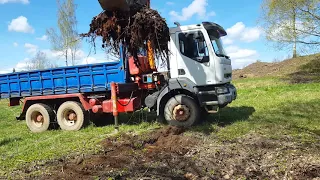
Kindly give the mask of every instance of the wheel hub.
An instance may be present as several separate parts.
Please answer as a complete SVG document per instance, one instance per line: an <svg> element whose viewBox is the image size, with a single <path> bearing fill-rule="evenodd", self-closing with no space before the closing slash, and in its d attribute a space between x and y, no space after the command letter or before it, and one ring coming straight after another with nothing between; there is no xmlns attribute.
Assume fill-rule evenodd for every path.
<svg viewBox="0 0 320 180"><path fill-rule="evenodd" d="M67 126L71 126L75 125L75 124L77 120L77 114L71 109L69 109L65 111L64 114L64 121Z"/></svg>
<svg viewBox="0 0 320 180"><path fill-rule="evenodd" d="M32 113L31 118L33 125L38 128L42 127L44 121L44 117L43 116L40 112L36 111Z"/></svg>
<svg viewBox="0 0 320 180"><path fill-rule="evenodd" d="M75 121L76 119L76 114L72 112L73 113L70 113L68 117L70 121Z"/></svg>
<svg viewBox="0 0 320 180"><path fill-rule="evenodd" d="M173 118L178 121L186 121L190 116L190 110L187 106L183 105L178 105L174 108L173 113Z"/></svg>
<svg viewBox="0 0 320 180"><path fill-rule="evenodd" d="M43 116L40 114L39 114L36 119L36 122L42 122L43 120Z"/></svg>

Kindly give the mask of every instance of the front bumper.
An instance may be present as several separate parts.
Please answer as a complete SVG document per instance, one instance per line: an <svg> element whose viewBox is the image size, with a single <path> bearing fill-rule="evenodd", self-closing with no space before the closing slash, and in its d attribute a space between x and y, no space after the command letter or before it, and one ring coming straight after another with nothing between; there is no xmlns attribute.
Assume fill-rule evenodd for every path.
<svg viewBox="0 0 320 180"><path fill-rule="evenodd" d="M198 92L198 97L201 105L204 106L215 106L224 107L229 104L233 101L237 99L237 90L235 86L231 84L224 84L226 85L217 86L211 89L212 90L203 91L203 90Z"/></svg>
<svg viewBox="0 0 320 180"><path fill-rule="evenodd" d="M222 94L218 95L218 105L221 106L225 106L235 100L236 100L237 96L237 92L236 88L232 84L228 84L228 93L226 94Z"/></svg>

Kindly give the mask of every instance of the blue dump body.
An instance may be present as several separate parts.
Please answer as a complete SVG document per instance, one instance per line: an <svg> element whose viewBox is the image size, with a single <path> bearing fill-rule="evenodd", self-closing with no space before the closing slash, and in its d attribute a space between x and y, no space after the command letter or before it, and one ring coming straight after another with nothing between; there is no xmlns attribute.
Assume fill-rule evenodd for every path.
<svg viewBox="0 0 320 180"><path fill-rule="evenodd" d="M106 92L104 91L110 90L110 82L125 83L126 81L125 71L123 67L123 61L120 57L120 61L95 64L83 65L42 70L37 71L21 72L0 75L0 98L7 98L24 97L48 95L79 93Z"/></svg>

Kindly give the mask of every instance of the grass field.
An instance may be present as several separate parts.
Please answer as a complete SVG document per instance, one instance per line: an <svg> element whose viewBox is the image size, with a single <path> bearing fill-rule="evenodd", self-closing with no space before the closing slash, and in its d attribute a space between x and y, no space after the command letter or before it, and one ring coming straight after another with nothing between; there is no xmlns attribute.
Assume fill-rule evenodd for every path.
<svg viewBox="0 0 320 180"><path fill-rule="evenodd" d="M269 78L244 79L233 82L238 89L238 99L228 107L221 110L219 114L211 115L205 123L191 129L187 134L200 133L207 137L214 138L220 142L231 141L250 133L260 134L269 138L276 139L290 138L294 141L308 145L320 143L320 83L306 84L288 84L277 79L278 78ZM34 161L39 163L69 155L87 153L91 151L97 151L100 149L99 142L114 131L112 125L100 128L91 126L78 132L64 132L59 130L36 134L29 132L24 121L16 121L15 116L19 115L20 107L11 108L7 107L8 100L0 100L0 176L6 175L14 170ZM130 123L121 126L121 131L127 132L132 131L137 132L145 132L151 129L160 127L160 125L154 122L137 122L131 119ZM125 116L123 122L129 121Z"/></svg>

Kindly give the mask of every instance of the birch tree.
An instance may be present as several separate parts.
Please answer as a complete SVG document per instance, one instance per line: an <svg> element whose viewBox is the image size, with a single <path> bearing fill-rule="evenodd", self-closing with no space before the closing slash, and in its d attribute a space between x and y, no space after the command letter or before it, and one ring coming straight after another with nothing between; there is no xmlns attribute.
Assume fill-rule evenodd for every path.
<svg viewBox="0 0 320 180"><path fill-rule="evenodd" d="M54 28L49 28L46 33L48 36L52 46L52 50L57 51L62 53L60 54L64 57L66 66L68 66L70 60L72 65L76 65L76 54L80 47L81 42L78 35L77 26L77 21L75 12L76 6L73 0L61 0L63 1L57 0L58 11L57 12L57 21L58 31Z"/></svg>
<svg viewBox="0 0 320 180"><path fill-rule="evenodd" d="M41 70L49 68L53 68L57 66L56 65L50 62L52 61L48 60L46 54L44 52L38 51L36 55L33 58L28 61L27 62L27 70Z"/></svg>
<svg viewBox="0 0 320 180"><path fill-rule="evenodd" d="M293 57L297 57L297 46L300 44L306 46L312 46L319 49L320 41L320 0L264 0L261 6L261 17L262 27L265 32L266 39L273 42L276 42L276 48L292 47Z"/></svg>

